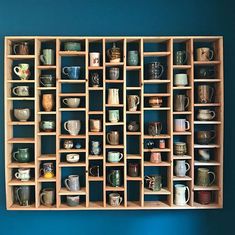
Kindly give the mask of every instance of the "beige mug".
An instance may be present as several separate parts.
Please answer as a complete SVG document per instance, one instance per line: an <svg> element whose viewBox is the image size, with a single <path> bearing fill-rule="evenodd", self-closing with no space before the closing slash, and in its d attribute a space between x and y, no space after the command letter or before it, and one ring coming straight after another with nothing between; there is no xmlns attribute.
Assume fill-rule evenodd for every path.
<svg viewBox="0 0 235 235"><path fill-rule="evenodd" d="M140 102L140 100L139 96L135 95L128 95L127 99L128 101L128 110L131 111L136 111L138 106Z"/></svg>
<svg viewBox="0 0 235 235"><path fill-rule="evenodd" d="M110 145L118 145L119 143L119 132L117 131L109 131L111 132L107 133L107 140Z"/></svg>
<svg viewBox="0 0 235 235"><path fill-rule="evenodd" d="M42 97L42 106L45 111L48 112L52 111L54 104L54 99L53 94L43 94Z"/></svg>
<svg viewBox="0 0 235 235"><path fill-rule="evenodd" d="M102 129L102 123L100 119L90 119L90 131L93 132L100 132Z"/></svg>
<svg viewBox="0 0 235 235"><path fill-rule="evenodd" d="M210 61L212 60L214 56L214 53L210 48L204 47L200 48L199 48L196 50L197 54L197 61Z"/></svg>

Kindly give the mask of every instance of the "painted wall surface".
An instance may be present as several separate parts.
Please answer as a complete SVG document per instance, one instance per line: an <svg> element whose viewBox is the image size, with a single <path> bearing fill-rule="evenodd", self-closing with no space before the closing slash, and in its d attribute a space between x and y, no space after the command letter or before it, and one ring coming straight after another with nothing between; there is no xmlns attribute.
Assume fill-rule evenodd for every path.
<svg viewBox="0 0 235 235"><path fill-rule="evenodd" d="M0 144L0 235L29 234L91 234L95 235L102 234L182 234L199 234L203 235L214 234L233 234L231 229L234 218L235 205L234 201L235 197L234 174L235 158L232 153L235 137L235 126L233 120L235 119L234 98L235 81L233 71L235 67L234 57L235 53L235 19L234 15L235 9L234 0L181 0L175 1L171 0L147 0L143 1L135 0L111 0L97 1L59 0L55 1L37 0L23 0L19 1L13 0L0 0L0 7L0 114ZM11 212L5 210L4 179L3 112L3 41L5 35L140 35L224 35L225 69L225 143L224 210L143 211L94 211L52 212Z"/></svg>

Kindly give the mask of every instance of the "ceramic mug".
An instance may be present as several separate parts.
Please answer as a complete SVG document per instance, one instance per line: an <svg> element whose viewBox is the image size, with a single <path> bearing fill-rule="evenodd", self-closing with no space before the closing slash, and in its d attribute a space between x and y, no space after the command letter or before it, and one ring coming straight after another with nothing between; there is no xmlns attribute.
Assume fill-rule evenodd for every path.
<svg viewBox="0 0 235 235"><path fill-rule="evenodd" d="M149 100L149 105L154 108L160 108L162 105L163 101L162 97L156 96L152 96L154 97L150 97Z"/></svg>
<svg viewBox="0 0 235 235"><path fill-rule="evenodd" d="M120 195L121 194L115 193L110 193L109 196L109 204L113 207L121 206L120 205L123 199L122 198Z"/></svg>
<svg viewBox="0 0 235 235"><path fill-rule="evenodd" d="M99 87L101 83L100 81L101 79L99 73L95 72L91 72L90 79L90 83L92 87Z"/></svg>
<svg viewBox="0 0 235 235"><path fill-rule="evenodd" d="M68 190L71 191L78 191L80 190L80 186L79 177L78 175L69 175L67 179L64 180L65 185Z"/></svg>
<svg viewBox="0 0 235 235"><path fill-rule="evenodd" d="M69 153L71 154L66 154L66 161L70 163L75 163L79 161L80 157L80 155L75 153Z"/></svg>
<svg viewBox="0 0 235 235"><path fill-rule="evenodd" d="M108 89L108 104L113 105L119 104L119 89L115 89L111 88L113 89Z"/></svg>
<svg viewBox="0 0 235 235"><path fill-rule="evenodd" d="M102 121L99 119L90 119L90 131L93 132L101 132L102 128Z"/></svg>
<svg viewBox="0 0 235 235"><path fill-rule="evenodd" d="M81 51L81 43L80 42L76 42L70 41L72 42L65 42L64 45L64 50L67 51Z"/></svg>
<svg viewBox="0 0 235 235"><path fill-rule="evenodd" d="M138 106L140 103L140 99L138 95L128 95L127 98L128 106L128 110L131 111L136 111Z"/></svg>
<svg viewBox="0 0 235 235"><path fill-rule="evenodd" d="M22 80L28 80L31 74L30 71L30 65L25 63L21 63L20 65L19 63L17 67L16 65L13 69L15 74Z"/></svg>
<svg viewBox="0 0 235 235"><path fill-rule="evenodd" d="M73 141L71 140L64 140L63 145L65 149L72 149L74 145Z"/></svg>
<svg viewBox="0 0 235 235"><path fill-rule="evenodd" d="M190 192L189 187L182 184L177 184L173 187L175 188L175 195L174 202L176 206L185 206L188 202L190 198ZM187 192L187 199L186 196L186 190Z"/></svg>
<svg viewBox="0 0 235 235"><path fill-rule="evenodd" d="M93 166L89 168L89 173L91 176L98 177L100 176L100 167L98 164L97 166Z"/></svg>
<svg viewBox="0 0 235 235"><path fill-rule="evenodd" d="M196 135L197 137L198 144L206 145L210 143L216 136L216 132L214 130L210 131L206 131L202 130L203 131L197 131Z"/></svg>
<svg viewBox="0 0 235 235"><path fill-rule="evenodd" d="M120 69L117 67L113 67L109 69L109 78L112 80L118 80L120 75L120 71L119 73Z"/></svg>
<svg viewBox="0 0 235 235"><path fill-rule="evenodd" d="M216 115L215 111L214 111L207 109L199 109L198 111L197 118L198 120L205 121L209 121L214 119Z"/></svg>
<svg viewBox="0 0 235 235"><path fill-rule="evenodd" d="M197 53L197 61L211 61L213 59L214 55L213 49L212 51L211 49L206 47L201 47L203 48L197 48L196 53L197 51L196 55Z"/></svg>
<svg viewBox="0 0 235 235"><path fill-rule="evenodd" d="M115 163L119 162L123 157L123 153L118 152L114 151L109 151L108 154L108 159L107 157L108 162Z"/></svg>
<svg viewBox="0 0 235 235"><path fill-rule="evenodd" d="M14 114L15 118L19 121L26 122L30 117L30 109L26 108L22 109L14 109Z"/></svg>
<svg viewBox="0 0 235 235"><path fill-rule="evenodd" d="M148 188L153 191L160 191L162 188L162 179L161 175L153 175L149 176L145 176L145 178L147 185Z"/></svg>
<svg viewBox="0 0 235 235"><path fill-rule="evenodd" d="M119 170L111 170L109 174L108 175L108 181L111 186L116 187L120 187L121 185L121 171Z"/></svg>
<svg viewBox="0 0 235 235"><path fill-rule="evenodd" d="M40 59L43 64L46 65L54 65L55 63L55 53L53 49L43 49L42 53L44 54L40 55Z"/></svg>
<svg viewBox="0 0 235 235"><path fill-rule="evenodd" d="M53 108L55 103L53 94L43 94L42 97L42 106L44 110L44 111L48 112L52 111Z"/></svg>
<svg viewBox="0 0 235 235"><path fill-rule="evenodd" d="M63 67L62 72L65 75L70 79L74 80L79 79L81 67L79 66L71 66L69 67Z"/></svg>
<svg viewBox="0 0 235 235"><path fill-rule="evenodd" d="M187 172L190 170L190 165L184 160L176 160L175 169L174 167L175 173L175 175L178 177L185 177Z"/></svg>
<svg viewBox="0 0 235 235"><path fill-rule="evenodd" d="M190 125L189 121L188 121L185 119L174 119L174 131L179 132L184 132L190 129Z"/></svg>
<svg viewBox="0 0 235 235"><path fill-rule="evenodd" d="M119 110L110 110L108 111L109 115L109 121L112 123L117 123L119 120Z"/></svg>
<svg viewBox="0 0 235 235"><path fill-rule="evenodd" d="M30 161L30 157L29 148L20 148L22 149L17 149L19 150L12 153L13 158L16 162L25 163L31 162Z"/></svg>
<svg viewBox="0 0 235 235"><path fill-rule="evenodd" d="M147 70L148 76L147 74L148 79L153 80L160 79L162 76L164 72L164 68L162 64L159 63L161 62L154 62L147 64Z"/></svg>
<svg viewBox="0 0 235 235"><path fill-rule="evenodd" d="M173 148L174 150L174 154L177 155L185 155L187 152L187 146L185 142L174 142Z"/></svg>
<svg viewBox="0 0 235 235"><path fill-rule="evenodd" d="M138 177L139 175L139 164L137 163L129 163L128 166L128 176L133 177Z"/></svg>
<svg viewBox="0 0 235 235"><path fill-rule="evenodd" d="M139 126L140 127L138 122L136 121L130 121L127 125L127 127L128 131L133 132L135 132L139 130Z"/></svg>
<svg viewBox="0 0 235 235"><path fill-rule="evenodd" d="M66 198L67 202L66 200L68 206L73 207L75 207L79 205L80 203L80 196L78 195L72 196L68 196L67 194Z"/></svg>
<svg viewBox="0 0 235 235"><path fill-rule="evenodd" d="M199 85L198 88L198 102L201 103L210 103L212 100L214 93L214 88L208 85Z"/></svg>
<svg viewBox="0 0 235 235"><path fill-rule="evenodd" d="M107 140L110 145L118 145L119 143L119 132L117 131L109 131L111 132L107 133Z"/></svg>
<svg viewBox="0 0 235 235"><path fill-rule="evenodd" d="M47 87L53 87L55 84L55 79L53 75L51 74L43 74L45 75L41 75L40 78L40 82L42 86Z"/></svg>
<svg viewBox="0 0 235 235"><path fill-rule="evenodd" d="M114 41L112 48L108 49L107 52L107 56L109 59L111 64L112 63L117 63L121 61L121 51L119 47L117 47L115 42Z"/></svg>
<svg viewBox="0 0 235 235"><path fill-rule="evenodd" d="M91 52L90 55L90 66L92 67L96 67L100 66L100 53L98 52Z"/></svg>
<svg viewBox="0 0 235 235"><path fill-rule="evenodd" d="M19 96L29 96L29 86L17 86L13 88L12 91L14 95Z"/></svg>
<svg viewBox="0 0 235 235"><path fill-rule="evenodd" d="M149 135L154 136L160 135L162 130L162 123L160 122L150 122L149 124L148 131Z"/></svg>
<svg viewBox="0 0 235 235"><path fill-rule="evenodd" d="M199 157L199 161L209 161L210 159L210 150L208 149L199 149L198 152Z"/></svg>
<svg viewBox="0 0 235 235"><path fill-rule="evenodd" d="M199 191L198 194L198 202L203 205L205 205L210 204L212 199L212 195L211 191L206 191L202 190L204 191Z"/></svg>
<svg viewBox="0 0 235 235"><path fill-rule="evenodd" d="M42 164L42 168L40 170L42 177L47 178L45 179L50 179L54 177L55 176L54 167L52 162L47 162Z"/></svg>
<svg viewBox="0 0 235 235"><path fill-rule="evenodd" d="M66 98L61 101L70 108L77 108L80 104L80 98Z"/></svg>
<svg viewBox="0 0 235 235"><path fill-rule="evenodd" d="M184 50L178 50L180 51L176 51L175 54L175 59L174 63L177 65L184 65L186 63L188 55L186 51Z"/></svg>
<svg viewBox="0 0 235 235"><path fill-rule="evenodd" d="M78 135L81 129L81 121L79 120L68 120L70 121L66 121L64 124L64 129L68 132L69 132L70 135L74 136Z"/></svg>
<svg viewBox="0 0 235 235"><path fill-rule="evenodd" d="M175 74L174 77L174 85L177 86L184 86L188 85L188 75L185 73L177 73L179 74Z"/></svg>
<svg viewBox="0 0 235 235"><path fill-rule="evenodd" d="M151 152L150 158L150 162L153 163L158 164L159 162L160 164L162 160L161 156L161 152Z"/></svg>
<svg viewBox="0 0 235 235"><path fill-rule="evenodd" d="M139 63L139 52L135 50L131 51L128 51L128 59L127 61L129 66L137 66Z"/></svg>
<svg viewBox="0 0 235 235"><path fill-rule="evenodd" d="M55 190L52 188L45 188L45 190L44 188L40 194L40 202L44 205L48 207L48 206L52 206L55 202Z"/></svg>
<svg viewBox="0 0 235 235"><path fill-rule="evenodd" d="M39 125L40 126L40 130L46 132L53 132L55 129L55 121L51 120L47 120L49 121L41 121Z"/></svg>
<svg viewBox="0 0 235 235"><path fill-rule="evenodd" d="M178 94L174 96L174 111L181 112L185 111L186 109L189 105L189 99L186 95L182 94Z"/></svg>
<svg viewBox="0 0 235 235"><path fill-rule="evenodd" d="M207 168L198 168L197 175L197 185L200 186L207 187L213 184L216 178L215 173L211 171ZM210 180L210 175L212 175L212 180Z"/></svg>
<svg viewBox="0 0 235 235"><path fill-rule="evenodd" d="M94 155L99 155L101 152L100 142L98 141L91 141L91 154Z"/></svg>
<svg viewBox="0 0 235 235"><path fill-rule="evenodd" d="M14 54L17 55L29 55L29 43L27 42L21 42L14 44L13 49Z"/></svg>
<svg viewBox="0 0 235 235"><path fill-rule="evenodd" d="M29 181L30 179L30 169L23 168L19 168L18 170L19 171L15 173L15 177L20 180L23 181Z"/></svg>
<svg viewBox="0 0 235 235"><path fill-rule="evenodd" d="M21 187L16 187L15 190L15 196L16 200L20 205L21 206L29 206L30 204L30 186L19 186Z"/></svg>

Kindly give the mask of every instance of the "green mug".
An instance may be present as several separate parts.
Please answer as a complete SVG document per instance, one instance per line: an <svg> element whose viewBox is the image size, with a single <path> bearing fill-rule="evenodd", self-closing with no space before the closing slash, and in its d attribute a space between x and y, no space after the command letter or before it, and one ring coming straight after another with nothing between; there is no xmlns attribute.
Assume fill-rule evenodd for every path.
<svg viewBox="0 0 235 235"><path fill-rule="evenodd" d="M111 186L116 187L120 187L121 185L121 171L119 170L111 170L109 175L108 176L108 182L109 182Z"/></svg>
<svg viewBox="0 0 235 235"><path fill-rule="evenodd" d="M55 61L54 63L54 55L55 57L54 52L54 50L52 49L43 49L43 53L44 54L40 55L40 58L41 62L45 65L54 65Z"/></svg>
<svg viewBox="0 0 235 235"><path fill-rule="evenodd" d="M18 162L22 163L26 163L30 161L30 159L29 148L25 148L21 149L17 149L19 150L15 152L13 152L13 158Z"/></svg>

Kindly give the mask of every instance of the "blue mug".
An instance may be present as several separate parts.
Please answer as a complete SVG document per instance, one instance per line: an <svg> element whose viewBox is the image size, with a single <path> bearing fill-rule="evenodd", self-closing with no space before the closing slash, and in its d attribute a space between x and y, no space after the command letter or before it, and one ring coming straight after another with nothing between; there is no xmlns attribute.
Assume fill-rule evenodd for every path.
<svg viewBox="0 0 235 235"><path fill-rule="evenodd" d="M64 73L67 77L68 75L68 78L73 79L79 79L80 74L80 70L81 70L80 66L73 66L69 67L65 67L62 69L63 75Z"/></svg>

